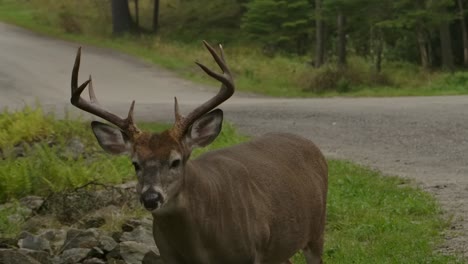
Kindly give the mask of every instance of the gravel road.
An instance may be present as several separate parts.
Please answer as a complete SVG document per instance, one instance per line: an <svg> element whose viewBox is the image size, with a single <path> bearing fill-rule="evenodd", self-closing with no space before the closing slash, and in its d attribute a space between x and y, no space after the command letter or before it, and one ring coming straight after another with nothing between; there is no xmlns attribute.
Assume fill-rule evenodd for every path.
<svg viewBox="0 0 468 264"><path fill-rule="evenodd" d="M238 93L224 105L226 119L235 123L242 131L252 135L258 135L272 131L287 131L304 135L317 143L328 157L350 160L379 170L386 174L397 175L414 179L417 184L435 195L442 205L448 217L454 216L455 221L446 237L445 252L458 252L468 258L468 157L468 96L377 98L284 99L270 98ZM132 99L137 100L136 115L139 120L173 121L173 96L178 97L182 112L186 112L215 93L218 88L196 84L179 78L175 74L120 53L99 48L83 46L81 80L85 80L88 74L92 72L95 88L100 102L111 110L124 115ZM60 114L68 104L70 73L78 44L51 39L15 27L0 23L0 107L18 108L25 104L31 104L37 100L48 109L54 109ZM229 51L227 47L226 54L229 60Z"/></svg>

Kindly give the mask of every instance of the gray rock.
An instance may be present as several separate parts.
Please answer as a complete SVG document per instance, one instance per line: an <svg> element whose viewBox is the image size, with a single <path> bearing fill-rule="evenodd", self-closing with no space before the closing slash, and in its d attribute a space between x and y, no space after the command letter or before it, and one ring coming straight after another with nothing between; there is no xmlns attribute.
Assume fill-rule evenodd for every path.
<svg viewBox="0 0 468 264"><path fill-rule="evenodd" d="M83 264L105 264L107 263L103 260L98 258L91 258L89 259L85 259L87 260L83 261Z"/></svg>
<svg viewBox="0 0 468 264"><path fill-rule="evenodd" d="M122 231L126 232L130 232L134 230L137 227L142 226L147 229L152 231L152 227L153 223L152 219L146 218L141 219L137 219L131 218L132 219L127 219L122 225L121 227Z"/></svg>
<svg viewBox="0 0 468 264"><path fill-rule="evenodd" d="M112 258L107 260L107 264L127 264L124 260L118 259L114 259Z"/></svg>
<svg viewBox="0 0 468 264"><path fill-rule="evenodd" d="M23 254L17 250L11 249L0 249L0 263L3 264L41 264L39 261L35 260L35 259Z"/></svg>
<svg viewBox="0 0 468 264"><path fill-rule="evenodd" d="M164 264L164 263L161 257L154 252L152 251L148 251L150 252L146 253L142 261L142 264Z"/></svg>
<svg viewBox="0 0 468 264"><path fill-rule="evenodd" d="M66 237L67 231L62 229L50 229L42 231L39 236L49 241L51 249L53 253L57 253L63 247Z"/></svg>
<svg viewBox="0 0 468 264"><path fill-rule="evenodd" d="M81 139L77 137L74 137L68 141L67 144L67 149L66 151L68 155L74 159L76 159L80 157L81 155L85 153L85 146L81 140Z"/></svg>
<svg viewBox="0 0 468 264"><path fill-rule="evenodd" d="M54 229L61 225L60 224L56 218L52 215L35 215L37 216L32 217L26 221L23 225L22 229L26 231L34 233L38 233L41 230L50 229Z"/></svg>
<svg viewBox="0 0 468 264"><path fill-rule="evenodd" d="M27 196L25 197L20 199L20 204L24 207L28 208L33 211L37 211L42 205L44 202L44 198L37 196Z"/></svg>
<svg viewBox="0 0 468 264"><path fill-rule="evenodd" d="M105 235L103 235L99 237L99 248L100 248L106 252L109 252L115 249L118 244L112 237Z"/></svg>
<svg viewBox="0 0 468 264"><path fill-rule="evenodd" d="M23 254L28 256L36 260L42 264L51 264L50 255L50 254L44 251L40 251L27 249L19 249L18 251Z"/></svg>
<svg viewBox="0 0 468 264"><path fill-rule="evenodd" d="M65 242L63 248L65 250L75 248L85 248L90 249L94 247L98 246L99 242L98 241L99 233L94 229L81 230L77 229L69 229L67 233Z"/></svg>
<svg viewBox="0 0 468 264"><path fill-rule="evenodd" d="M145 255L150 251L152 250L152 247L145 244L132 241L124 241L126 242L122 242L119 244L120 250L120 254L122 258L126 263L131 264L141 264L143 260Z"/></svg>
<svg viewBox="0 0 468 264"><path fill-rule="evenodd" d="M89 216L82 220L82 222L83 222L81 226L86 229L93 228L98 228L104 225L106 222L105 218L100 216Z"/></svg>
<svg viewBox="0 0 468 264"><path fill-rule="evenodd" d="M153 236L152 231L142 226L137 226L133 231L129 232L124 232L119 240L123 242L128 241L134 241L140 243L142 243L148 245L155 246L155 242Z"/></svg>
<svg viewBox="0 0 468 264"><path fill-rule="evenodd" d="M87 258L104 258L105 254L105 253L101 248L97 247L93 247L89 253L88 254Z"/></svg>
<svg viewBox="0 0 468 264"><path fill-rule="evenodd" d="M50 244L48 240L43 238L39 236L32 235L31 233L24 231L19 235L20 238L18 242L19 249L20 248L27 249L50 252L51 250Z"/></svg>
<svg viewBox="0 0 468 264"><path fill-rule="evenodd" d="M86 258L91 250L92 249L86 248L72 248L64 251L63 252L61 256L61 263L64 264L74 264L80 262Z"/></svg>
<svg viewBox="0 0 468 264"><path fill-rule="evenodd" d="M122 259L120 252L120 245L117 245L114 249L106 254L106 258L108 261L112 259Z"/></svg>
<svg viewBox="0 0 468 264"><path fill-rule="evenodd" d="M0 236L0 248L11 248L16 247L17 241L16 239L10 238L1 238Z"/></svg>

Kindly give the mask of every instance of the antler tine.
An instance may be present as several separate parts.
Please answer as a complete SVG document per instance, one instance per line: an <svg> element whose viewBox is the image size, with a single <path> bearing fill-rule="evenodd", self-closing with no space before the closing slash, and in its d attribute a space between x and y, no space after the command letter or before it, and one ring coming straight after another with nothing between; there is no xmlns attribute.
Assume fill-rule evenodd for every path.
<svg viewBox="0 0 468 264"><path fill-rule="evenodd" d="M71 84L71 97L70 101L72 105L82 110L95 115L102 118L115 125L128 134L129 137L141 132L136 126L133 120L133 112L135 101L132 102L127 119L123 119L114 114L111 113L99 106L97 98L94 92L91 75L89 79L79 86L78 85L78 75L80 66L81 52L81 47L79 47L76 56L74 66L72 71ZM88 85L89 83L89 93L90 101L84 100L81 96L81 94Z"/></svg>
<svg viewBox="0 0 468 264"><path fill-rule="evenodd" d="M222 83L221 87L218 93L213 97L189 113L185 118L180 115L177 99L175 101L175 109L176 121L171 132L175 136L179 138L183 136L191 125L199 118L213 109L231 97L234 93L235 87L232 75L225 61L224 52L222 46L219 44L220 56L208 42L203 41L203 43L223 72L222 74L217 73L197 61L196 63L206 74Z"/></svg>
<svg viewBox="0 0 468 264"><path fill-rule="evenodd" d="M90 74L89 79L89 85L88 89L90 100L90 102L94 104L99 105L99 103L96 96L95 95L93 85L92 78Z"/></svg>

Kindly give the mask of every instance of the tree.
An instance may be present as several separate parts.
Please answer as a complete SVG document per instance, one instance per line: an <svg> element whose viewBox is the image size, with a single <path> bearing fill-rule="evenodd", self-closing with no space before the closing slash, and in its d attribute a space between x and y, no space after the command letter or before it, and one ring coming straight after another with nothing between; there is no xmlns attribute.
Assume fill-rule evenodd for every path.
<svg viewBox="0 0 468 264"><path fill-rule="evenodd" d="M346 55L347 57L346 48L346 33L345 28L346 18L341 9L338 13L337 18L337 24L338 44L338 65L343 68L346 64Z"/></svg>
<svg viewBox="0 0 468 264"><path fill-rule="evenodd" d="M129 5L128 0L113 0L111 1L112 11L112 15L113 33L116 34L121 34L127 32L129 32L133 30L135 26L130 13Z"/></svg>
<svg viewBox="0 0 468 264"><path fill-rule="evenodd" d="M453 70L454 68L454 62L452 44L450 33L450 28L448 22L442 22L439 29L440 31L441 55L442 59L442 66L447 69L449 70Z"/></svg>
<svg viewBox="0 0 468 264"><path fill-rule="evenodd" d="M160 4L160 0L154 0L153 13L153 31L156 35L158 33L159 27L159 20Z"/></svg>
<svg viewBox="0 0 468 264"><path fill-rule="evenodd" d="M463 63L466 68L468 65L468 30L466 25L465 16L465 12L463 4L463 0L457 0L457 2L459 10L459 18L461 26L462 35L463 47Z"/></svg>
<svg viewBox="0 0 468 264"><path fill-rule="evenodd" d="M322 0L315 0L315 18L316 24L315 22L316 27L315 29L316 33L315 54L315 67L319 68L320 67L324 64L324 57L325 53L324 44L324 24L322 10Z"/></svg>
<svg viewBox="0 0 468 264"><path fill-rule="evenodd" d="M414 38L419 50L421 65L425 68L431 67L435 56L433 52L435 43L431 40L432 36L439 36L439 42L441 46L441 57L445 58L443 64L452 64L453 58L451 44L444 38L450 38L450 34L448 26L454 17L447 8L453 6L453 0L421 0L417 1L411 0L397 0L392 3L391 10L393 16L381 22L380 25L385 28L398 31L409 37Z"/></svg>
<svg viewBox="0 0 468 264"><path fill-rule="evenodd" d="M312 18L310 14L312 7L310 3L306 0L296 0L292 1L280 0L253 0L246 5L247 10L242 19L242 28L246 30L251 37L261 42L266 47L276 49L281 49L287 51L292 51L303 55L308 49L308 41L311 30Z"/></svg>

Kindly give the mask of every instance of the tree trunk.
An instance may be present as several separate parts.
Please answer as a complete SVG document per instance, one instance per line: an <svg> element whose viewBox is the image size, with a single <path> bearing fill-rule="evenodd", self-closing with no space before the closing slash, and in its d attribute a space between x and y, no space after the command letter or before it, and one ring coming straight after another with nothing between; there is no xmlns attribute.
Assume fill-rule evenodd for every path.
<svg viewBox="0 0 468 264"><path fill-rule="evenodd" d="M120 34L124 33L129 32L132 30L133 24L132 18L130 12L128 1L129 0L112 0L111 4L112 6L112 13L113 33L116 34Z"/></svg>
<svg viewBox="0 0 468 264"><path fill-rule="evenodd" d="M153 17L153 31L156 35L158 33L159 29L159 14L160 0L154 0Z"/></svg>
<svg viewBox="0 0 468 264"><path fill-rule="evenodd" d="M139 0L134 0L135 8L135 20L136 28L140 28L139 17Z"/></svg>
<svg viewBox="0 0 468 264"><path fill-rule="evenodd" d="M450 30L448 22L445 22L440 25L439 31L440 35L441 47L442 67L449 70L453 70L454 68L454 61L452 47L450 32Z"/></svg>
<svg viewBox="0 0 468 264"><path fill-rule="evenodd" d="M315 5L316 11L315 9L316 21L316 40L315 61L315 67L319 68L320 67L324 64L324 25L322 15L322 10L321 1L323 0L315 0Z"/></svg>
<svg viewBox="0 0 468 264"><path fill-rule="evenodd" d="M463 63L465 67L468 67L468 30L466 24L465 18L464 17L464 13L463 0L457 0L460 14L460 20L462 33L463 45L463 54L464 56Z"/></svg>
<svg viewBox="0 0 468 264"><path fill-rule="evenodd" d="M425 35L422 29L419 29L417 33L418 44L420 53L421 60L421 64L424 69L428 69L430 66L429 56L427 47L427 43Z"/></svg>
<svg viewBox="0 0 468 264"><path fill-rule="evenodd" d="M381 31L377 29L376 31L377 31L375 35L375 52L376 56L375 63L375 67L376 73L380 73L381 71L382 60L383 48L383 40L382 33Z"/></svg>
<svg viewBox="0 0 468 264"><path fill-rule="evenodd" d="M346 64L346 39L345 26L346 20L345 22L345 17L342 12L340 10L337 19L337 23L338 43L338 65L341 66L345 66Z"/></svg>

